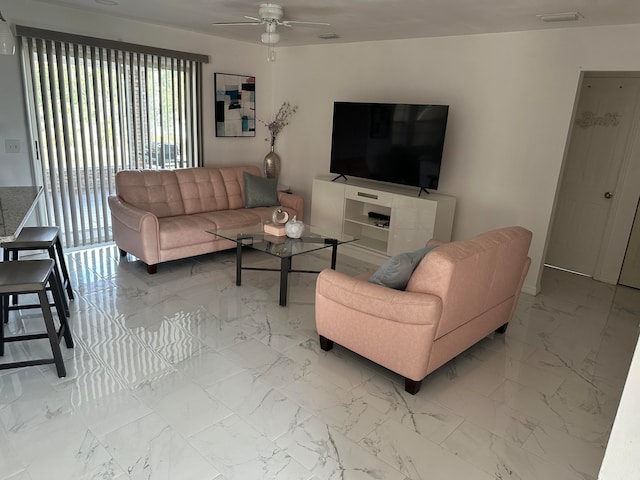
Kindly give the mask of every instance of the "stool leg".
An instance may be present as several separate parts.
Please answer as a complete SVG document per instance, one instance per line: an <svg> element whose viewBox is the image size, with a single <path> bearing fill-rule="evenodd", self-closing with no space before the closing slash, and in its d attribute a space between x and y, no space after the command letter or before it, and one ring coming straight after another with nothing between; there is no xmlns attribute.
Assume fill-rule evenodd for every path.
<svg viewBox="0 0 640 480"><path fill-rule="evenodd" d="M62 334L65 340L65 344L67 348L74 348L74 343L70 329L67 320L63 317L60 328L57 333L59 339Z"/></svg>
<svg viewBox="0 0 640 480"><path fill-rule="evenodd" d="M60 280L58 276L55 268L53 268L52 272L49 278L49 285L51 289L55 307L60 321L64 318L70 316L67 302L62 289Z"/></svg>
<svg viewBox="0 0 640 480"><path fill-rule="evenodd" d="M1 321L2 325L6 324L8 323L9 313L9 295L2 295L0 301L1 301L0 305Z"/></svg>
<svg viewBox="0 0 640 480"><path fill-rule="evenodd" d="M5 250L6 254L6 260L8 260L8 255L10 251L12 259L14 261L20 260L19 259L19 251L17 250ZM11 305L17 305L18 303L18 295L13 295L11 298Z"/></svg>
<svg viewBox="0 0 640 480"><path fill-rule="evenodd" d="M10 297L6 296L7 303L5 308L5 296L3 295L1 299L0 307L0 311L2 324L8 323L8 310L7 308L9 304L9 298ZM7 262L10 259L9 254L10 253L8 249L4 248L3 251L3 261Z"/></svg>
<svg viewBox="0 0 640 480"><path fill-rule="evenodd" d="M64 291L64 289L61 276L60 275L58 265L56 258L55 251L53 245L47 249L50 257L54 262L54 266L55 278L59 287L60 291ZM66 317L70 316L69 308L67 303L66 298L62 298L61 305L63 306ZM55 296L54 299L55 302Z"/></svg>
<svg viewBox="0 0 640 480"><path fill-rule="evenodd" d="M46 293L46 289L43 288L38 294L44 318L45 326L47 331L49 342L51 347L58 376L61 377L66 377L66 371L60 348L58 337L55 327L51 310L49 305L49 301Z"/></svg>
<svg viewBox="0 0 640 480"><path fill-rule="evenodd" d="M66 288L67 293L69 300L74 300L73 292L64 254L60 240L58 235L55 242L55 246L57 253L58 261L56 262L59 266L62 273L63 284Z"/></svg>
<svg viewBox="0 0 640 480"><path fill-rule="evenodd" d="M74 348L74 344L73 340L66 317L60 314L61 307L57 306L61 303L65 301L64 292L60 288L59 283L50 277L49 282L58 314L58 318L60 325L60 327L57 333L58 339L63 335L65 339L66 348ZM56 274L55 270L54 268L52 275Z"/></svg>
<svg viewBox="0 0 640 480"><path fill-rule="evenodd" d="M0 356L4 356L4 326L7 321L5 321L5 311L8 315L8 311L7 309L8 305L4 306L6 301L8 304L8 295L0 295L0 311L2 314L2 321L0 321Z"/></svg>

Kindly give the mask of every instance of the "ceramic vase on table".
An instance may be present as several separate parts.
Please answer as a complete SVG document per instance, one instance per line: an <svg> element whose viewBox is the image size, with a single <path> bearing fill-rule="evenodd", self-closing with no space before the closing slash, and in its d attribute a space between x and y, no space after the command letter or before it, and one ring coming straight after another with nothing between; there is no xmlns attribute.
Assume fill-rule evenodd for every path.
<svg viewBox="0 0 640 480"><path fill-rule="evenodd" d="M277 179L279 176L281 165L281 160L279 155L275 152L273 139L271 143L270 152L264 157L263 173L266 178Z"/></svg>
<svg viewBox="0 0 640 480"><path fill-rule="evenodd" d="M288 221L285 225L285 232L287 237L295 239L300 238L304 232L305 228L304 223L298 221L295 215L292 220Z"/></svg>

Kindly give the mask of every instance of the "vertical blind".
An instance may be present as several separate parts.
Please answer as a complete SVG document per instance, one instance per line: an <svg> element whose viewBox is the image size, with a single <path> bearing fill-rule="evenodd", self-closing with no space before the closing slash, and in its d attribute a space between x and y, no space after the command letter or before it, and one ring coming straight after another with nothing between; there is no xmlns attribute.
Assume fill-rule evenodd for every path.
<svg viewBox="0 0 640 480"><path fill-rule="evenodd" d="M96 244L112 240L110 215L106 198L115 192L114 174L120 169L143 168L157 169L201 166L201 67L203 56L189 54L173 56L142 47L22 27L15 29L21 37L29 103L31 108L33 137L36 141L38 166L44 185L48 222L60 227L62 240L67 247Z"/></svg>

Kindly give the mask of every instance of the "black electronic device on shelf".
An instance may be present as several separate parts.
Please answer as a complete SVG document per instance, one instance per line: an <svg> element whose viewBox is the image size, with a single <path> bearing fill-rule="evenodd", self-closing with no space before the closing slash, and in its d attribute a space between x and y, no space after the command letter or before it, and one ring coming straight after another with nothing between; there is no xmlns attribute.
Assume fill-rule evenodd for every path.
<svg viewBox="0 0 640 480"><path fill-rule="evenodd" d="M371 211L369 212L368 213L368 217L373 219L386 221L390 221L390 217L391 216L372 211Z"/></svg>

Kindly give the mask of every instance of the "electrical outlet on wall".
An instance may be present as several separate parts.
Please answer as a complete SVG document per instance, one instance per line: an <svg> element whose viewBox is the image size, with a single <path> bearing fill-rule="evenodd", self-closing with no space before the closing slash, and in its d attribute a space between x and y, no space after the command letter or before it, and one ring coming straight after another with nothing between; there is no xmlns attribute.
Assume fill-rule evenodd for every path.
<svg viewBox="0 0 640 480"><path fill-rule="evenodd" d="M5 139L5 153L19 153L20 151L20 140L9 139Z"/></svg>

